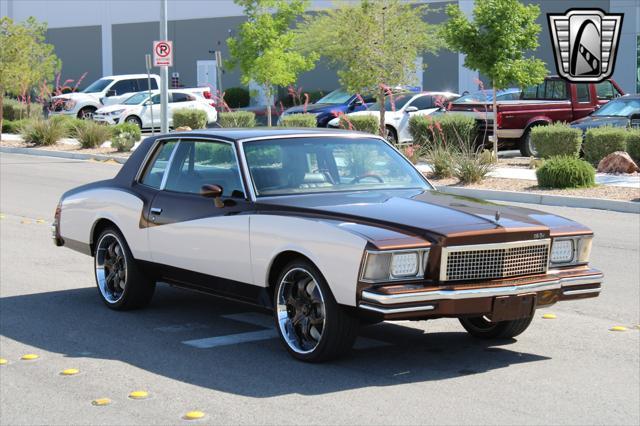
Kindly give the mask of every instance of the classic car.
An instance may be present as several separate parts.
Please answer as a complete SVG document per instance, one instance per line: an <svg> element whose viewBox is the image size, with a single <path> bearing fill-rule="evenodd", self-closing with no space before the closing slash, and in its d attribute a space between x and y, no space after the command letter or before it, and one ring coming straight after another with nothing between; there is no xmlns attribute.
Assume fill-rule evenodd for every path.
<svg viewBox="0 0 640 426"><path fill-rule="evenodd" d="M315 362L331 359L351 349L360 321L415 320L455 317L472 336L489 339L515 337L529 326L537 308L561 301L598 296L604 274L588 265L593 233L585 226L551 214L439 193L399 151L381 137L363 133L322 129L211 129L202 131L178 132L145 139L113 179L88 184L68 191L61 198L52 227L53 243L93 256L98 293L108 307L117 311L143 307L150 302L157 281L268 307L274 311L274 324L286 349L297 359Z"/></svg>

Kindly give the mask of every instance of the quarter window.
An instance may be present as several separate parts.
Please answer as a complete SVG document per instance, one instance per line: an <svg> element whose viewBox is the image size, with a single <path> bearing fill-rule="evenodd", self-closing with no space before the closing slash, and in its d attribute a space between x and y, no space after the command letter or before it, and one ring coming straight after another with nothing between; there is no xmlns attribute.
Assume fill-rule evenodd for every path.
<svg viewBox="0 0 640 426"><path fill-rule="evenodd" d="M138 91L136 87L135 80L130 79L128 80L122 80L115 83L110 89L111 90L115 91L116 96L122 95L128 93L136 92Z"/></svg>
<svg viewBox="0 0 640 426"><path fill-rule="evenodd" d="M195 97L185 93L172 93L171 101L172 103L187 102L195 100Z"/></svg>
<svg viewBox="0 0 640 426"><path fill-rule="evenodd" d="M171 155L176 145L177 141L169 141L163 143L157 150L155 155L151 161L150 165L148 165L140 182L145 185L158 189L161 187L163 176L168 166Z"/></svg>
<svg viewBox="0 0 640 426"><path fill-rule="evenodd" d="M431 96L423 96L414 100L410 105L415 107L419 110L423 110L431 108L433 108L433 105Z"/></svg>

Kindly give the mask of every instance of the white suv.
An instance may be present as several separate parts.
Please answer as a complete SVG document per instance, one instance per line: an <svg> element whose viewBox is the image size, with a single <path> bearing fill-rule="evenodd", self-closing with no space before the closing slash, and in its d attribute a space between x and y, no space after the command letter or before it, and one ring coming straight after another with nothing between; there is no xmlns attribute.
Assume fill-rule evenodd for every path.
<svg viewBox="0 0 640 426"><path fill-rule="evenodd" d="M129 75L120 75L104 77L94 82L82 91L65 94L53 97L50 106L50 114L55 115L69 115L84 119L91 119L96 110L106 105L119 103L136 92L149 90L147 74L131 74ZM160 77L155 74L151 74L151 90L157 90L160 84Z"/></svg>

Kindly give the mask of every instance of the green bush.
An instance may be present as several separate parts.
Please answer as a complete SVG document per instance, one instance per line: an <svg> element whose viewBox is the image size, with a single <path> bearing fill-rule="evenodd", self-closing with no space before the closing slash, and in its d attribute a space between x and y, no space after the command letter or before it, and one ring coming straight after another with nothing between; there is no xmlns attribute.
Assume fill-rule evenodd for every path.
<svg viewBox="0 0 640 426"><path fill-rule="evenodd" d="M474 143L476 136L476 120L470 116L450 113L434 116L414 116L409 119L409 131L415 143L422 145L430 143L443 144L447 144L455 146L468 145Z"/></svg>
<svg viewBox="0 0 640 426"><path fill-rule="evenodd" d="M20 134L23 126L28 123L29 120L25 119L20 120L4 120L2 124L2 133L16 134Z"/></svg>
<svg viewBox="0 0 640 426"><path fill-rule="evenodd" d="M188 127L192 129L202 129L206 127L208 118L206 112L198 109L183 108L174 110L173 115L173 128L184 127Z"/></svg>
<svg viewBox="0 0 640 426"><path fill-rule="evenodd" d="M573 156L556 156L546 160L543 166L536 170L536 174L538 181L538 186L545 188L586 188L595 186L595 170L592 165L585 161Z"/></svg>
<svg viewBox="0 0 640 426"><path fill-rule="evenodd" d="M315 114L290 114L281 117L279 123L280 126L285 127L317 127L317 122Z"/></svg>
<svg viewBox="0 0 640 426"><path fill-rule="evenodd" d="M13 121L22 119L33 118L42 118L42 105L37 103L32 103L30 107L26 104L14 99L6 98L3 101L3 120L9 120Z"/></svg>
<svg viewBox="0 0 640 426"><path fill-rule="evenodd" d="M125 123L127 122L116 125L112 129L111 147L120 152L130 151L134 145L141 138L141 129L134 123Z"/></svg>
<svg viewBox="0 0 640 426"><path fill-rule="evenodd" d="M378 134L379 126L379 120L377 116L371 115L340 115L339 122L339 127L343 129L359 131L374 134Z"/></svg>
<svg viewBox="0 0 640 426"><path fill-rule="evenodd" d="M640 129L630 129L627 133L626 141L627 145L627 152L636 162L640 162Z"/></svg>
<svg viewBox="0 0 640 426"><path fill-rule="evenodd" d="M20 134L25 142L40 145L52 145L66 136L65 127L59 121L55 121L40 119L33 119L27 121L21 128Z"/></svg>
<svg viewBox="0 0 640 426"><path fill-rule="evenodd" d="M248 128L256 126L256 122L255 113L248 111L236 111L232 112L223 112L219 113L218 118L218 123L221 127L226 128Z"/></svg>
<svg viewBox="0 0 640 426"><path fill-rule="evenodd" d="M112 134L112 129L106 125L101 124L88 120L81 120L75 127L75 133L78 140L83 148L93 148L98 147L103 143L111 138Z"/></svg>
<svg viewBox="0 0 640 426"><path fill-rule="evenodd" d="M77 118L73 116L65 115L54 115L49 118L50 121L59 123L64 129L65 133L65 137L76 137L76 128L80 125L82 125L83 120Z"/></svg>
<svg viewBox="0 0 640 426"><path fill-rule="evenodd" d="M472 148L474 144L470 143L466 145L462 145L462 148L454 153L453 158L453 175L459 179L462 184L469 184L479 182L486 178L490 172L494 169L495 164L491 155L487 155Z"/></svg>
<svg viewBox="0 0 640 426"><path fill-rule="evenodd" d="M606 127L592 128L587 130L585 139L583 145L584 156L587 161L593 164L597 164L598 162L609 154L618 151L626 151L626 147L627 131L623 128L619 128L607 126Z"/></svg>
<svg viewBox="0 0 640 426"><path fill-rule="evenodd" d="M248 90L242 87L232 87L224 90L224 100L229 108L240 108L249 106L250 102L250 94Z"/></svg>
<svg viewBox="0 0 640 426"><path fill-rule="evenodd" d="M427 159L431 167L433 177L437 179L448 178L453 176L454 162L456 153L445 145L439 145L433 144L427 146L426 155Z"/></svg>
<svg viewBox="0 0 640 426"><path fill-rule="evenodd" d="M564 123L556 123L545 126L536 126L531 129L531 140L533 145L537 151L540 158L549 158L555 156L564 155L578 157L579 155L582 142L582 130L571 127Z"/></svg>

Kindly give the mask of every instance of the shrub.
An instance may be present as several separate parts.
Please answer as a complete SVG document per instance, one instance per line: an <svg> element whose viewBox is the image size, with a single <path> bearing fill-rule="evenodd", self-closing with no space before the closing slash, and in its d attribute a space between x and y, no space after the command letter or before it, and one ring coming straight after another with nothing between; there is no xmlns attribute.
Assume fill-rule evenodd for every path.
<svg viewBox="0 0 640 426"><path fill-rule="evenodd" d="M4 120L2 124L2 133L20 134L23 126L28 123L29 120L23 119L21 120L14 120L12 121L8 120Z"/></svg>
<svg viewBox="0 0 640 426"><path fill-rule="evenodd" d="M582 142L582 130L571 127L564 123L556 123L545 126L536 126L531 129L531 140L533 145L537 151L540 158L549 158L555 156L564 155L578 157L579 155Z"/></svg>
<svg viewBox="0 0 640 426"><path fill-rule="evenodd" d="M290 114L281 117L279 123L280 126L285 127L317 127L317 122L315 114Z"/></svg>
<svg viewBox="0 0 640 426"><path fill-rule="evenodd" d="M627 133L626 144L627 142L627 152L636 162L640 162L640 129L630 129Z"/></svg>
<svg viewBox="0 0 640 426"><path fill-rule="evenodd" d="M608 127L592 128L587 130L585 139L583 144L583 148L585 159L592 164L596 164L607 155L616 151L626 151L626 145L627 131L622 128Z"/></svg>
<svg viewBox="0 0 640 426"><path fill-rule="evenodd" d="M224 90L224 100L229 108L240 108L249 106L250 102L250 94L248 90L242 87L232 87Z"/></svg>
<svg viewBox="0 0 640 426"><path fill-rule="evenodd" d="M99 146L103 143L111 138L112 134L112 129L108 126L87 120L81 120L81 122L76 125L75 129L76 137L83 148L94 148Z"/></svg>
<svg viewBox="0 0 640 426"><path fill-rule="evenodd" d="M116 125L112 129L111 147L120 152L130 151L134 145L141 137L141 130L135 123L125 123L127 122Z"/></svg>
<svg viewBox="0 0 640 426"><path fill-rule="evenodd" d="M25 142L40 145L53 145L59 140L66 136L64 126L59 121L55 121L40 119L33 119L27 121L23 126L22 124L20 133Z"/></svg>
<svg viewBox="0 0 640 426"><path fill-rule="evenodd" d="M573 156L556 156L546 160L542 166L536 170L536 174L538 181L538 186L546 188L585 188L595 186L595 170L593 166L587 162Z"/></svg>
<svg viewBox="0 0 640 426"><path fill-rule="evenodd" d="M208 118L206 112L198 109L183 108L174 110L173 115L173 128L184 127L188 127L192 129L202 129L206 127Z"/></svg>
<svg viewBox="0 0 640 426"><path fill-rule="evenodd" d="M354 115L350 116L344 115L340 115L339 120L339 127L344 129L360 131L373 134L378 134L379 126L379 120L377 116L369 115Z"/></svg>
<svg viewBox="0 0 640 426"><path fill-rule="evenodd" d="M479 182L486 178L488 174L492 171L495 166L491 155L487 155L473 149L473 141L467 144L462 146L462 149L454 153L453 160L453 175L459 179L461 183L466 184Z"/></svg>
<svg viewBox="0 0 640 426"><path fill-rule="evenodd" d="M77 118L72 116L66 115L54 115L49 118L50 121L59 123L59 125L63 127L65 132L65 137L76 137L76 130L77 126L82 125L83 120Z"/></svg>
<svg viewBox="0 0 640 426"><path fill-rule="evenodd" d="M409 130L414 142L423 145L427 144L431 142L438 144L445 143L459 145L467 145L475 141L476 135L476 121L473 117L469 116L451 113L435 116L414 116L409 119Z"/></svg>
<svg viewBox="0 0 640 426"><path fill-rule="evenodd" d="M33 118L42 118L42 105L37 103L32 103L30 107L26 104L14 99L5 98L3 102L3 110L2 114L4 120L9 120L13 121L22 119Z"/></svg>
<svg viewBox="0 0 640 426"><path fill-rule="evenodd" d="M426 156L431 167L433 177L437 179L448 178L453 176L454 162L456 153L446 145L428 144L426 150Z"/></svg>
<svg viewBox="0 0 640 426"><path fill-rule="evenodd" d="M245 128L255 127L256 123L255 114L249 111L236 111L232 112L223 112L219 113L218 118L218 123L221 127L226 128L232 128L236 127Z"/></svg>

